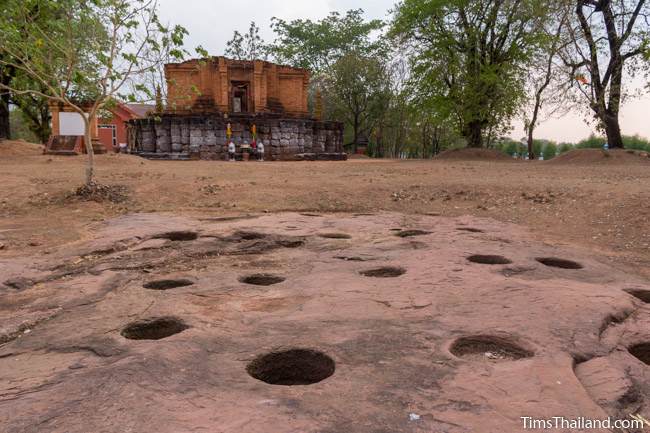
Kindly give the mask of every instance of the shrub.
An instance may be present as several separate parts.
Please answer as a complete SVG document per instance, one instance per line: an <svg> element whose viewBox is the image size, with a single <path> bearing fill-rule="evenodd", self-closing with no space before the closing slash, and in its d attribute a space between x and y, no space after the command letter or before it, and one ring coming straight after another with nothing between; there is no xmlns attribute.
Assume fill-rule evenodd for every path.
<svg viewBox="0 0 650 433"><path fill-rule="evenodd" d="M597 136L592 134L587 138L582 140L576 144L576 148L602 148L605 143L607 142L606 138Z"/></svg>
<svg viewBox="0 0 650 433"><path fill-rule="evenodd" d="M623 136L623 140L624 146L627 149L641 150L650 152L650 141L637 135L632 136Z"/></svg>
<svg viewBox="0 0 650 433"><path fill-rule="evenodd" d="M564 143L560 143L558 149L560 154L561 154L574 149L574 145L572 143L562 142Z"/></svg>
<svg viewBox="0 0 650 433"><path fill-rule="evenodd" d="M554 142L550 141L549 141L544 148L542 152L545 161L546 160L551 159L555 157L557 153L558 148L556 144Z"/></svg>

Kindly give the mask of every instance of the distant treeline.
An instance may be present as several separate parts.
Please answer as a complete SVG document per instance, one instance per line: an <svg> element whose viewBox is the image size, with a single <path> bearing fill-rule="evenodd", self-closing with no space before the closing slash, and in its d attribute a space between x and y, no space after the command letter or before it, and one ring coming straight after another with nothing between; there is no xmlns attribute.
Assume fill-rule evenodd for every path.
<svg viewBox="0 0 650 433"><path fill-rule="evenodd" d="M574 149L587 148L603 148L607 142L606 138L593 134L577 143L563 142L558 143L552 140L536 139L533 143L535 155L542 155L544 159L550 159L560 154ZM527 146L521 142L507 138L498 141L494 144L494 148L512 156L527 156ZM650 140L643 138L638 135L630 136L623 135L623 142L626 149L640 150L650 152Z"/></svg>

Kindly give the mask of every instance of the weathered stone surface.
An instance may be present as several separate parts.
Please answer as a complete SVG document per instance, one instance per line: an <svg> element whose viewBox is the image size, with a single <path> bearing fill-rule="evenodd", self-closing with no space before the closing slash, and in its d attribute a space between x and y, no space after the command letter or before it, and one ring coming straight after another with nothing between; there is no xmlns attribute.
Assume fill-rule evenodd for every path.
<svg viewBox="0 0 650 433"><path fill-rule="evenodd" d="M218 115L208 115L198 116L174 114L166 114L158 121L147 119L140 119L131 122L136 131L136 142L134 146L137 152L144 154L158 153L167 155L178 154L193 154L195 158L208 159L220 159L228 142L226 135L227 124L230 122L233 142L238 146L252 141L251 126L255 123L258 132L257 141L261 140L270 148L267 152L267 159L272 160L276 154L282 153L282 159L295 159L295 155L305 153L343 154L342 141L343 125L335 122L324 122L300 119L279 119L270 117L250 116L243 116L235 118L224 118ZM322 155L318 159L332 159L332 156Z"/></svg>
<svg viewBox="0 0 650 433"><path fill-rule="evenodd" d="M13 278L6 280L3 284L7 287L19 291L27 289L34 285L34 281L30 279L22 277Z"/></svg>

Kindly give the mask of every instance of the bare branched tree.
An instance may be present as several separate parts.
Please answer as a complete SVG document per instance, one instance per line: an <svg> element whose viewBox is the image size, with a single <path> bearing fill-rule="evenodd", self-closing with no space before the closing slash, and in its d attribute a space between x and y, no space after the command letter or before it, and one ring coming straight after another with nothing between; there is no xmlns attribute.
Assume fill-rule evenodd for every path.
<svg viewBox="0 0 650 433"><path fill-rule="evenodd" d="M119 98L135 99L135 95L124 95L120 93L134 78L153 71L162 59L158 56L151 56L151 52L163 52L170 47L181 47L186 30L179 26L169 29L158 21L156 0L95 0L91 2L72 0L42 0L38 2L39 9L47 9L52 21L46 26L35 17L31 1L8 0L4 7L12 18L0 23L0 39L3 43L0 67L17 69L31 79L24 82L35 84L22 86L17 83L0 83L0 88L17 95L35 95L70 108L82 117L84 124L84 138L88 161L86 171L86 184L94 181L94 154L92 144L91 124L99 112Z"/></svg>
<svg viewBox="0 0 650 433"><path fill-rule="evenodd" d="M569 98L567 98L567 88L569 84L562 73L563 69L560 53L570 43L566 30L572 11L566 1L560 1L550 8L548 15L541 24L541 31L545 36L545 41L540 46L539 50L535 55L529 69L529 75L526 80L529 102L524 105L524 126L527 141L529 160L536 159L534 148L534 132L542 117L548 117L567 110L569 106Z"/></svg>
<svg viewBox="0 0 650 433"><path fill-rule="evenodd" d="M562 53L564 63L571 75L574 90L587 101L598 122L598 126L605 131L610 148L622 148L623 144L619 121L619 111L624 98L628 95L625 81L626 75L634 75L648 54L648 43L650 39L649 7L646 0L575 0L573 4L574 8L574 18L567 30L572 43Z"/></svg>

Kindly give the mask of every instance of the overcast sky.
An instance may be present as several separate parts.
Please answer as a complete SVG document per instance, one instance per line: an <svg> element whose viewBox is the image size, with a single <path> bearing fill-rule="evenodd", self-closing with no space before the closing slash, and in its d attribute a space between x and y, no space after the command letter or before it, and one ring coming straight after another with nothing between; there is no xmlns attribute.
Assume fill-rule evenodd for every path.
<svg viewBox="0 0 650 433"><path fill-rule="evenodd" d="M213 55L222 55L227 41L231 38L234 31L238 30L243 33L247 30L251 21L255 21L260 28L261 36L268 41L273 40L273 33L269 27L272 16L288 20L302 18L316 20L323 18L331 11L338 11L342 13L350 9L363 8L368 19L388 17L388 12L393 6L395 0L164 0L160 0L160 16L164 22L183 25L191 33L186 40L188 49L201 45ZM571 113L559 119L550 119L541 124L538 129L537 136L558 141L577 141L589 135L592 129L583 121L584 113ZM624 135L640 134L650 139L650 96L646 95L640 99L631 100L623 107L621 115L621 124ZM523 136L522 122L516 122L511 137L518 139Z"/></svg>

